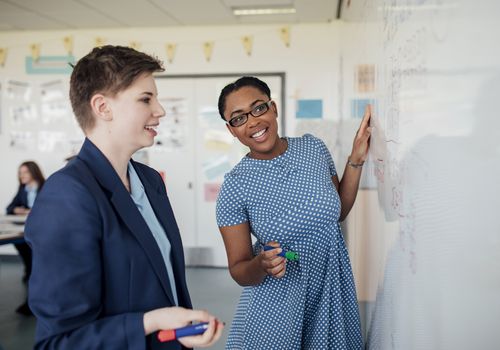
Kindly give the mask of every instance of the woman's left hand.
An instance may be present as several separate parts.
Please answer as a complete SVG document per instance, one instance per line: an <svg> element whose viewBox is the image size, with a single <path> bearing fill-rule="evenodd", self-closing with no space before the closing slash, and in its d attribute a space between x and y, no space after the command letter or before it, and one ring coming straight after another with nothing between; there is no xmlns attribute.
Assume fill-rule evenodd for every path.
<svg viewBox="0 0 500 350"><path fill-rule="evenodd" d="M354 138L352 151L350 157L351 162L356 164L363 163L366 159L368 155L369 146L371 133L372 129L369 125L370 120L371 116L371 105L367 105L365 108L365 112L359 128Z"/></svg>

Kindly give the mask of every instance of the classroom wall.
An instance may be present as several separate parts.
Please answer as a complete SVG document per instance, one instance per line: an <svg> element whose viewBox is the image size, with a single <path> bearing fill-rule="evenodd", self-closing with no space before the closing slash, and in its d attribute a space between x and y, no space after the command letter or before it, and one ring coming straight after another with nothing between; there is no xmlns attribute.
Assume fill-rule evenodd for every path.
<svg viewBox="0 0 500 350"><path fill-rule="evenodd" d="M37 43L41 44L41 56L66 55L62 39L69 35L73 37L74 45L73 54L77 60L91 50L97 37L103 38L107 44L127 45L132 41L140 43L140 50L157 56L166 62L166 74L204 74L225 73L286 72L286 112L285 119L286 129L282 134L295 135L295 121L296 99L323 99L323 118L328 119L338 119L338 67L340 22L325 24L304 24L290 26L290 46L286 47L280 36L281 25L230 26L151 28L141 28L106 30L14 32L0 33L0 46L9 49L5 66L0 68L0 81L4 89L8 80L14 80L39 84L60 80L66 89L70 75L64 74L26 74L25 60L30 54L29 44ZM14 128L9 117L9 102L4 96L2 100L1 117L0 150L2 162L0 189L0 208L5 208L17 189L17 167L24 160L33 159L39 162L46 177L64 165L64 158L73 151L63 147L49 152L15 150L9 146L10 138L9 132ZM34 133L38 127L48 130L66 130L76 136L78 128L72 120L48 125L32 126ZM250 57L245 53L242 43L242 36L253 35L253 49ZM173 63L167 63L166 43L177 43L177 48ZM204 56L203 45L204 41L214 41L213 56L208 62ZM0 247L0 253L13 250L10 248Z"/></svg>

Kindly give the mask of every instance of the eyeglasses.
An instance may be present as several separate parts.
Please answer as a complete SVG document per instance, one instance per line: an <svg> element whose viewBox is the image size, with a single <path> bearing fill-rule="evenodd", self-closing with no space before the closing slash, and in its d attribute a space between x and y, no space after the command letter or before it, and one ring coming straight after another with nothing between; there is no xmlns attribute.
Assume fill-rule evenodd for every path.
<svg viewBox="0 0 500 350"><path fill-rule="evenodd" d="M233 127L238 127L243 125L247 122L249 113L251 116L255 117L259 117L266 113L269 109L272 102L272 100L269 100L269 101L256 106L249 112L240 114L230 119L227 123Z"/></svg>

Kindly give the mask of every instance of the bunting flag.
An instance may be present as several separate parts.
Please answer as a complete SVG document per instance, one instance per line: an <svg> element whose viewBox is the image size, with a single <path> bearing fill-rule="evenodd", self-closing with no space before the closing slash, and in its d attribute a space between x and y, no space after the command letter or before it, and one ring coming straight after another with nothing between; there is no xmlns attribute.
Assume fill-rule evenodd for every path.
<svg viewBox="0 0 500 350"><path fill-rule="evenodd" d="M214 45L214 41L204 42L203 46L205 57L208 63L210 61L212 54Z"/></svg>
<svg viewBox="0 0 500 350"><path fill-rule="evenodd" d="M253 42L259 38L257 33L257 37L251 33L237 38L243 47L245 53L250 58L253 54ZM62 42L65 56L73 56L73 52L75 47L75 35L66 35L61 38L56 38L57 41ZM166 60L169 64L173 63L176 57L178 46L184 43L167 42L163 44L166 55ZM289 48L291 43L291 27L287 25L273 28L272 30L278 30L281 41L284 43L285 47ZM201 43L206 62L210 62L212 58L216 39L207 41ZM40 59L45 57L41 55L41 44L32 42L29 46L32 61L39 63ZM109 40L115 41L119 39L113 38L104 38L102 35L93 37L94 43L94 47L101 47L107 45ZM0 47L0 66L4 66L7 58L8 51L11 47ZM134 41L129 41L128 46L139 51L144 42Z"/></svg>
<svg viewBox="0 0 500 350"><path fill-rule="evenodd" d="M39 60L40 56L40 44L31 44L30 46L31 54L33 61L33 62L37 62Z"/></svg>
<svg viewBox="0 0 500 350"><path fill-rule="evenodd" d="M134 41L132 41L129 43L129 47L135 50L139 50L141 46L140 42Z"/></svg>
<svg viewBox="0 0 500 350"><path fill-rule="evenodd" d="M104 38L100 37L96 37L95 40L95 42L94 46L97 47L101 47L105 45L106 40Z"/></svg>
<svg viewBox="0 0 500 350"><path fill-rule="evenodd" d="M0 48L0 66L2 66L2 68L5 64L6 59L7 55L7 48Z"/></svg>
<svg viewBox="0 0 500 350"><path fill-rule="evenodd" d="M177 45L173 43L168 43L167 45L166 43L166 48L167 58L169 63L172 64L175 56L176 48Z"/></svg>
<svg viewBox="0 0 500 350"><path fill-rule="evenodd" d="M290 45L290 29L287 25L287 27L284 27L280 28L280 35L281 39L284 43L286 47L289 47Z"/></svg>
<svg viewBox="0 0 500 350"><path fill-rule="evenodd" d="M66 51L68 55L72 55L73 51L73 37L71 36L67 36L63 38L63 44Z"/></svg>
<svg viewBox="0 0 500 350"><path fill-rule="evenodd" d="M252 52L253 42L253 37L251 36L244 36L243 38L242 36L242 41L245 51L248 56L251 56Z"/></svg>

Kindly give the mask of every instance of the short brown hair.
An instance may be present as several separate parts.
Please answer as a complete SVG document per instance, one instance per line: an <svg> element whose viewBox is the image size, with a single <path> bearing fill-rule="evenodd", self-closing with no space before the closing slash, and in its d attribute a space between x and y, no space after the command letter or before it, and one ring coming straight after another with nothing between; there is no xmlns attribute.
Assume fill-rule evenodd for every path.
<svg viewBox="0 0 500 350"><path fill-rule="evenodd" d="M95 122L90 105L90 101L93 95L97 93L108 94L113 96L129 87L140 74L158 72L164 71L162 63L156 58L128 47L107 45L100 47L96 47L88 54L79 60L73 68L70 81L70 91L69 93L73 111L80 126L84 132L92 128Z"/></svg>

